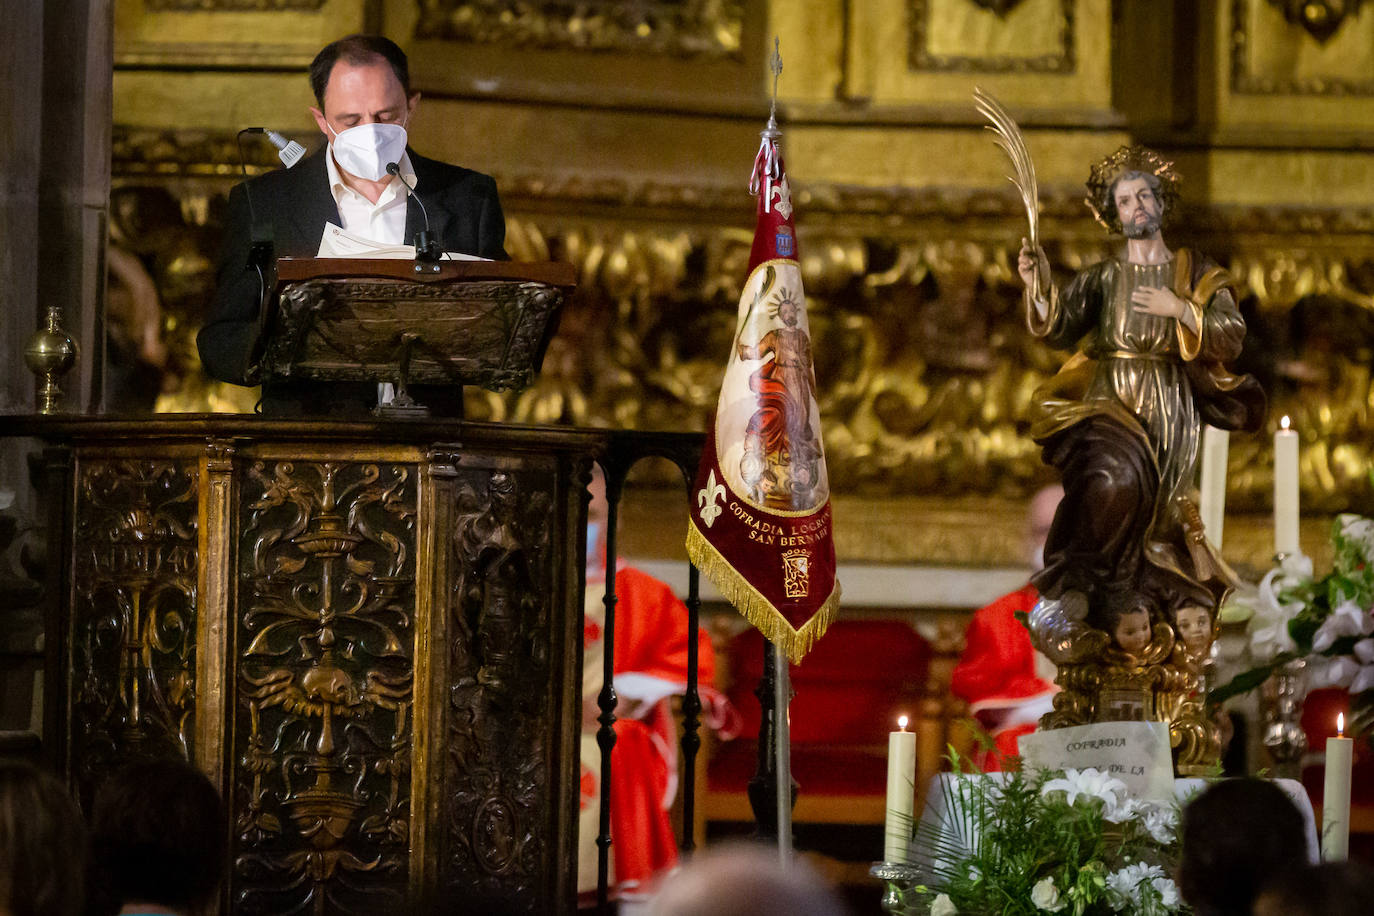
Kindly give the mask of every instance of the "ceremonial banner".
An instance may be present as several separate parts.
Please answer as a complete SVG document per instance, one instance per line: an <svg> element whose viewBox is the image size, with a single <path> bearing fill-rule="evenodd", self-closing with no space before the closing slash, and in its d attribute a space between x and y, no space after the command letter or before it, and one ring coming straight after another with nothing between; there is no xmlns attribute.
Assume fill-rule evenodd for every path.
<svg viewBox="0 0 1374 916"><path fill-rule="evenodd" d="M751 624L797 664L826 629L838 609L840 587L836 580L828 476L823 451L810 334L805 306L789 188L777 144L779 133L770 123L756 160L749 190L758 196L758 215L747 280L740 299L736 329L724 376L714 422L710 427L694 489L686 547L692 561Z"/></svg>

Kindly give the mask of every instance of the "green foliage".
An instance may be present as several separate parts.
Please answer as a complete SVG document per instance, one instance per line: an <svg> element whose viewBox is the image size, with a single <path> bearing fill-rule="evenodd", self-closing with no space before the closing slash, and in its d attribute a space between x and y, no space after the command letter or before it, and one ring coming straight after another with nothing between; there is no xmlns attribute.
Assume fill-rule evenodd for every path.
<svg viewBox="0 0 1374 916"><path fill-rule="evenodd" d="M1302 556L1269 574L1262 583L1251 624L1251 644L1257 664L1208 694L1208 703L1218 703L1257 688L1280 667L1295 659L1307 658L1308 686L1345 686L1351 691L1349 733L1370 736L1374 733L1374 668L1369 661L1374 652L1374 555L1374 520L1353 515L1340 515L1333 523L1331 534L1334 556L1331 570L1319 579L1312 576L1310 563ZM1272 637L1277 625L1292 641L1284 645Z"/></svg>
<svg viewBox="0 0 1374 916"><path fill-rule="evenodd" d="M942 782L938 809L944 812L942 823L924 819L915 830L914 848L927 877L924 883L904 894L902 913L1001 914L1005 916L1041 916L1048 912L1077 916L1117 913L1156 914L1187 913L1170 878L1178 862L1177 807L1129 799L1121 781L1090 771L1038 771L949 777ZM966 764L953 752L950 757L956 773Z"/></svg>

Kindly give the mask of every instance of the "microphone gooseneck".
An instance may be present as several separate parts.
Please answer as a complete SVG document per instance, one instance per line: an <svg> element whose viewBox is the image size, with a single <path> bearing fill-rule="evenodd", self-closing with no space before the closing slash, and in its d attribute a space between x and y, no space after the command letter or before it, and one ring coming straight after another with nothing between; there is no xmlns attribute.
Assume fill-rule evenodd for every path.
<svg viewBox="0 0 1374 916"><path fill-rule="evenodd" d="M386 172L400 180L407 193L408 198L415 201L420 207L425 226L423 230L417 232L414 243L417 261L436 262L442 259L443 253L442 248L432 236L427 212L422 202L410 184L400 172L399 162L391 162L386 165Z"/></svg>

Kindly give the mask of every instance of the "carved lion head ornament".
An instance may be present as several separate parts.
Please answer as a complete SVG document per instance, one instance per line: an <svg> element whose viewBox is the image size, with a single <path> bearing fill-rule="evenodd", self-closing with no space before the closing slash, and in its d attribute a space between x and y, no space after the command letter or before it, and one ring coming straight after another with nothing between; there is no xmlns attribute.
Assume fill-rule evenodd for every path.
<svg viewBox="0 0 1374 916"><path fill-rule="evenodd" d="M1114 234L1121 234L1123 230L1112 194L1113 188L1118 180L1132 172L1150 177L1162 207L1162 221L1166 224L1177 202L1180 179L1172 163L1144 146L1123 146L1092 167L1090 176L1086 184L1088 194L1084 201L1099 224Z"/></svg>

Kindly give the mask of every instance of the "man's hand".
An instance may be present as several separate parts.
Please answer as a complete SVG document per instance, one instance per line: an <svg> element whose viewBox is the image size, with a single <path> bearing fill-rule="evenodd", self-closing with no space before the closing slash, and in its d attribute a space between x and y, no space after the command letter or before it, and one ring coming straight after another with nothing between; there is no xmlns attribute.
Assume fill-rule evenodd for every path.
<svg viewBox="0 0 1374 916"><path fill-rule="evenodd" d="M1142 286L1133 291L1132 296L1133 308L1135 312L1179 320L1195 334L1199 331L1193 313L1175 293L1167 288Z"/></svg>
<svg viewBox="0 0 1374 916"><path fill-rule="evenodd" d="M1033 297L1039 297L1042 293L1042 278L1047 279L1049 275L1049 268L1048 259L1043 249L1037 245L1033 250L1027 239L1023 237L1017 265L1018 274Z"/></svg>

